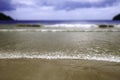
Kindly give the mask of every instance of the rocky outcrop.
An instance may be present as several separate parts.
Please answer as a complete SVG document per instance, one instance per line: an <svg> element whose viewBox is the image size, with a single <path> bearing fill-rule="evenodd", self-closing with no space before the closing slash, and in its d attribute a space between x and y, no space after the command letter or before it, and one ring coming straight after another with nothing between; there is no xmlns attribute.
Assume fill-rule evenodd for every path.
<svg viewBox="0 0 120 80"><path fill-rule="evenodd" d="M6 15L2 13L0 13L0 20L13 20L11 17Z"/></svg>
<svg viewBox="0 0 120 80"><path fill-rule="evenodd" d="M37 24L19 24L16 26L21 27L41 27L41 25Z"/></svg>
<svg viewBox="0 0 120 80"><path fill-rule="evenodd" d="M113 28L115 26L113 25L108 25L102 24L104 25L99 25L99 28Z"/></svg>

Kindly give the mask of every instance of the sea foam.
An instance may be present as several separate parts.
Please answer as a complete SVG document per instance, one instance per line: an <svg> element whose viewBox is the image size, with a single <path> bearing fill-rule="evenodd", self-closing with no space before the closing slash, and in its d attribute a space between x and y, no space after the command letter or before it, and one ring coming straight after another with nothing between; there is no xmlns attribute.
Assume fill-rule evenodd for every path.
<svg viewBox="0 0 120 80"><path fill-rule="evenodd" d="M17 52L19 53L15 52L17 53L0 53L0 59L20 59L24 58L29 59L73 59L80 60L78 59L89 60L103 61L114 62L120 62L120 56L111 55L107 54L108 55L102 54L78 54L68 55L63 52L53 52L46 54L47 53L43 54L39 54L36 52L32 52L31 54L29 53L23 53Z"/></svg>

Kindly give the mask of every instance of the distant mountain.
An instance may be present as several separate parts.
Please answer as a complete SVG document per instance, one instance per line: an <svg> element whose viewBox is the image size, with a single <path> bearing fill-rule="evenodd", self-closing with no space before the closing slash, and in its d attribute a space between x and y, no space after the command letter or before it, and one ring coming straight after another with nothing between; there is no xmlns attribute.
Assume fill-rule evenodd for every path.
<svg viewBox="0 0 120 80"><path fill-rule="evenodd" d="M0 13L0 20L13 20L13 18L11 18L11 17L4 14L5 13Z"/></svg>
<svg viewBox="0 0 120 80"><path fill-rule="evenodd" d="M116 15L113 19L114 20L120 20L120 14Z"/></svg>

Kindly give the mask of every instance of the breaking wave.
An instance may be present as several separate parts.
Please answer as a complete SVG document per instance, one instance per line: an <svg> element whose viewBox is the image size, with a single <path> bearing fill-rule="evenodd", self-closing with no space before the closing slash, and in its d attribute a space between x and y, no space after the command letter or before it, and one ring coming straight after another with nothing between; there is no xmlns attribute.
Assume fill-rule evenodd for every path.
<svg viewBox="0 0 120 80"><path fill-rule="evenodd" d="M98 27L98 25L92 24L55 24L53 25L45 25L45 27L66 27L64 28L69 27L70 28L75 27L79 27L77 28L81 27L85 28Z"/></svg>
<svg viewBox="0 0 120 80"><path fill-rule="evenodd" d="M109 26L112 26L114 28L120 28L120 25L118 24L112 25L114 24L55 24L51 25L42 25L45 27L59 27L72 28L99 28L101 26L105 26L103 27L109 28Z"/></svg>
<svg viewBox="0 0 120 80"><path fill-rule="evenodd" d="M73 59L80 60L78 59L89 60L103 61L114 62L120 62L120 57L118 56L112 55L98 54L77 54L69 55L65 55L64 52L55 52L47 54L36 54L37 52L32 53L32 54L27 53L23 53L17 52L19 53L15 52L17 53L4 53L0 54L0 59L20 59L24 58L29 59Z"/></svg>
<svg viewBox="0 0 120 80"><path fill-rule="evenodd" d="M120 30L118 29L0 29L0 32L119 32Z"/></svg>
<svg viewBox="0 0 120 80"><path fill-rule="evenodd" d="M90 31L92 32L97 31L95 32L100 31L109 31L107 32L112 31L110 32L120 31L120 25L102 25L105 27L100 28L99 25L93 24L60 24L46 25L39 25L39 24L36 26L40 26L39 27L35 27L36 25L28 25L22 24L24 25L19 25L11 26L11 28L7 26L2 27L0 28L0 32L5 32L10 31L8 32L16 31L21 32L19 31L23 32L21 31L27 31L42 32L77 32L75 31L82 32L87 32L88 31L89 32ZM108 27L111 26L113 27Z"/></svg>

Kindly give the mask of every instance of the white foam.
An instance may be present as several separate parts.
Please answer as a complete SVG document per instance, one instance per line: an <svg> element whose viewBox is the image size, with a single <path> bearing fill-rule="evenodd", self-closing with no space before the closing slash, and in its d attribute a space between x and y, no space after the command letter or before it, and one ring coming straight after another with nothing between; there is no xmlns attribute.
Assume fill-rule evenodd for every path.
<svg viewBox="0 0 120 80"><path fill-rule="evenodd" d="M64 52L53 52L54 54L51 53L47 54L35 54L35 52L31 54L29 53L24 53L24 54L19 52L17 53L4 53L0 54L0 59L20 59L24 58L31 59L77 59L92 60L102 61L115 62L120 62L120 56L109 55L101 54L79 54L69 55L65 55Z"/></svg>
<svg viewBox="0 0 120 80"><path fill-rule="evenodd" d="M86 28L97 27L99 25L91 24L56 24L52 25L45 25L45 27L68 27L66 28L79 27Z"/></svg>
<svg viewBox="0 0 120 80"><path fill-rule="evenodd" d="M67 30L57 29L0 29L0 32L16 32L14 31L21 32L27 31L40 32L58 32L61 31L59 32L65 31Z"/></svg>
<svg viewBox="0 0 120 80"><path fill-rule="evenodd" d="M112 31L113 32L120 31L120 29L92 29L84 28L86 29L80 28L68 28L66 29L0 29L0 32L77 32L75 31L80 32L90 32L88 31L92 32L90 31L95 32L99 31L106 32Z"/></svg>

